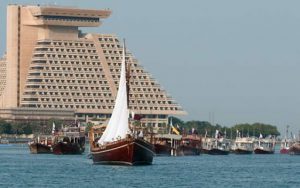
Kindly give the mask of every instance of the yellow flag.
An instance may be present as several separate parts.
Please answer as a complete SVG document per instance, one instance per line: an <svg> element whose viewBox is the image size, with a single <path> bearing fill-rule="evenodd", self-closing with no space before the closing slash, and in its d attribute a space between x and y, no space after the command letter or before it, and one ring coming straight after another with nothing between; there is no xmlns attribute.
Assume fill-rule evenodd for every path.
<svg viewBox="0 0 300 188"><path fill-rule="evenodd" d="M174 126L170 126L172 127L172 131L176 133L174 134L180 135L180 133Z"/></svg>

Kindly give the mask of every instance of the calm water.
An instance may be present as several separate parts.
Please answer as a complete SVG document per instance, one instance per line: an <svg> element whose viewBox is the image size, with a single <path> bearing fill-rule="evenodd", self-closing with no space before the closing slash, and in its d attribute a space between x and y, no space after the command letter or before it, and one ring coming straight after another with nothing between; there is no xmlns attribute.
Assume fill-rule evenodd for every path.
<svg viewBox="0 0 300 188"><path fill-rule="evenodd" d="M290 187L300 187L300 156L293 156L277 154L271 155L243 155L213 156L203 155L195 157L158 157L154 158L154 163L150 166L126 167L128 166L109 166L93 165L91 160L87 159L86 155L72 156L57 156L49 154L41 155L31 155L26 145L12 145L10 146L0 145L0 187L93 187L197 187Z"/></svg>

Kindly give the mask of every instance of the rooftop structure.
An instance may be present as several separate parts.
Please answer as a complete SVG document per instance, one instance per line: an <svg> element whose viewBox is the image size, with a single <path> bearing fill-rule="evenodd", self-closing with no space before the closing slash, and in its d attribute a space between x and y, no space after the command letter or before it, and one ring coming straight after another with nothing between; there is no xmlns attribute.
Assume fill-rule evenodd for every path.
<svg viewBox="0 0 300 188"><path fill-rule="evenodd" d="M10 5L7 10L7 55L0 62L0 107L6 112L6 116L0 111L0 117L10 117L11 120L25 118L38 119L42 117L71 119L72 118L99 119L103 121L110 117L114 105L120 73L122 50L122 45L116 35L106 34L82 34L78 27L95 27L100 26L101 20L107 18L111 14L111 10L90 10L70 8ZM161 87L148 72L144 70L135 57L128 51L126 57L131 66L131 73L130 108L137 114L144 115L143 124L155 126L167 122L168 115L181 115L185 113L182 109ZM66 111L67 116L55 115L54 110ZM16 114L7 116L7 112L13 112ZM40 115L49 111L49 116ZM72 116L70 110L74 112ZM22 115L17 114L22 111Z"/></svg>

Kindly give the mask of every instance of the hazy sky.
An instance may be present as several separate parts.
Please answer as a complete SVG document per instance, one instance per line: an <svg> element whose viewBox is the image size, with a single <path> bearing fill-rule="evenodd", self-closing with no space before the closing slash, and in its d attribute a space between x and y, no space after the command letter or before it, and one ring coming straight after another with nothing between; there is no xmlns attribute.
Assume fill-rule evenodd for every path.
<svg viewBox="0 0 300 188"><path fill-rule="evenodd" d="M115 33L121 38L126 38L128 48L136 56L139 61L182 106L188 112L188 116L180 118L187 120L209 120L209 113L214 114L214 122L223 125L230 126L236 123L249 123L260 122L273 124L278 126L282 133L287 124L291 126L294 132L300 130L300 87L299 83L300 57L300 1L264 0L243 1L239 0L203 0L154 0L150 1L134 0L116 0L104 1L96 0L62 0L52 1L14 0L0 0L0 24L0 55L5 52L5 27L6 7L8 3L37 4L49 4L65 5L89 8L110 8L113 12L112 16L105 20L101 27L92 29L88 28L84 31L103 33Z"/></svg>

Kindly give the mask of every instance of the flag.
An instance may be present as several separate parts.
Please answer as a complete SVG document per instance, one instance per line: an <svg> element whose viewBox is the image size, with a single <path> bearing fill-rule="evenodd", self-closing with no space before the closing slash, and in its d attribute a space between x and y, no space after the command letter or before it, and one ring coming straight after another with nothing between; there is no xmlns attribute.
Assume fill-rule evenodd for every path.
<svg viewBox="0 0 300 188"><path fill-rule="evenodd" d="M53 122L52 130L52 134L56 133L55 132L55 123Z"/></svg>
<svg viewBox="0 0 300 188"><path fill-rule="evenodd" d="M175 134L180 135L180 133L172 124L171 126L172 130Z"/></svg>
<svg viewBox="0 0 300 188"><path fill-rule="evenodd" d="M219 130L216 130L215 137L217 140L219 135Z"/></svg>

